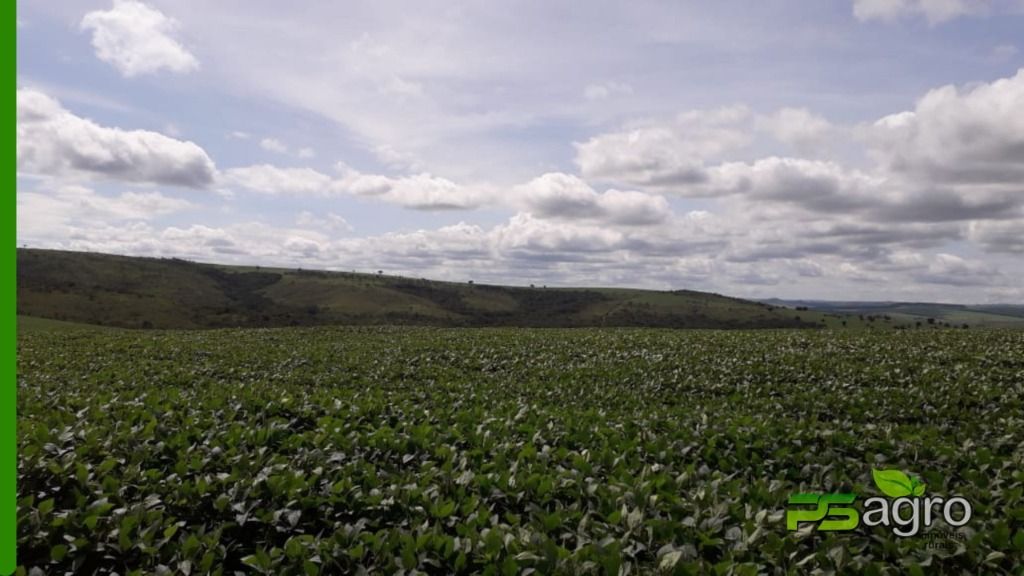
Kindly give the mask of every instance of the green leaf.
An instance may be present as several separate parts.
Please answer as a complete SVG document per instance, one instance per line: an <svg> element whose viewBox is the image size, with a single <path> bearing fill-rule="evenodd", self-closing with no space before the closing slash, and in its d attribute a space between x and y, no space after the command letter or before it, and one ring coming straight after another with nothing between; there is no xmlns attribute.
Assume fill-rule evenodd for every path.
<svg viewBox="0 0 1024 576"><path fill-rule="evenodd" d="M200 570L204 573L208 573L216 560L216 557L212 551L207 551L203 556L200 563Z"/></svg>
<svg viewBox="0 0 1024 576"><path fill-rule="evenodd" d="M194 534L190 534L185 540L182 546L182 552L185 557L190 557L196 553L201 547L201 542Z"/></svg>
<svg viewBox="0 0 1024 576"><path fill-rule="evenodd" d="M164 539L169 540L175 535L179 528L177 524L172 524L174 525L169 526L165 529L163 533Z"/></svg>
<svg viewBox="0 0 1024 576"><path fill-rule="evenodd" d="M1013 539L1013 545L1016 550L1020 551L1024 551L1024 530L1018 530L1016 534Z"/></svg>
<svg viewBox="0 0 1024 576"><path fill-rule="evenodd" d="M60 562L65 556L68 550L67 545L59 544L52 547L50 552L51 560L55 562Z"/></svg>
<svg viewBox="0 0 1024 576"><path fill-rule="evenodd" d="M880 491L888 497L895 498L912 495L914 488L911 479L901 471L897 470L882 470L872 469L873 480Z"/></svg>
<svg viewBox="0 0 1024 576"><path fill-rule="evenodd" d="M449 500L435 507L433 511L434 516L438 518L446 518L452 514L455 510L456 506L455 502Z"/></svg>
<svg viewBox="0 0 1024 576"><path fill-rule="evenodd" d="M115 468L119 464L116 460L112 458L107 458L97 469L98 475L105 475Z"/></svg>
<svg viewBox="0 0 1024 576"><path fill-rule="evenodd" d="M133 525L127 518L122 520L121 527L119 530L118 543L122 553L127 552L132 546L132 542L130 535Z"/></svg>
<svg viewBox="0 0 1024 576"><path fill-rule="evenodd" d="M501 572L503 576L515 576L518 571L518 566L516 560L510 556L506 556L502 562L501 567Z"/></svg>
<svg viewBox="0 0 1024 576"><path fill-rule="evenodd" d="M991 530L991 538L993 547L1000 550L1010 548L1010 529L1008 525L1005 521L998 521Z"/></svg>

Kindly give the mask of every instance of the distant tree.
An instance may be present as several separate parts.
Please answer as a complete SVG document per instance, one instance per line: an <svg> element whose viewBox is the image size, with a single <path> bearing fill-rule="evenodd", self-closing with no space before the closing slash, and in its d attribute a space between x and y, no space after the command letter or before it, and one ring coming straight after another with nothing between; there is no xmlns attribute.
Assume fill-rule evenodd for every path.
<svg viewBox="0 0 1024 576"><path fill-rule="evenodd" d="M378 275L382 275L383 273L383 271L382 270L378 270L377 273Z"/></svg>
<svg viewBox="0 0 1024 576"><path fill-rule="evenodd" d="M965 323L962 325L962 329L969 329L969 327L967 323Z"/></svg>
<svg viewBox="0 0 1024 576"><path fill-rule="evenodd" d="M930 318L927 318L927 323L931 325L934 325L935 323L935 318Z"/></svg>
<svg viewBox="0 0 1024 576"><path fill-rule="evenodd" d="M469 285L473 285L474 283L474 281L473 280L469 280L468 283Z"/></svg>

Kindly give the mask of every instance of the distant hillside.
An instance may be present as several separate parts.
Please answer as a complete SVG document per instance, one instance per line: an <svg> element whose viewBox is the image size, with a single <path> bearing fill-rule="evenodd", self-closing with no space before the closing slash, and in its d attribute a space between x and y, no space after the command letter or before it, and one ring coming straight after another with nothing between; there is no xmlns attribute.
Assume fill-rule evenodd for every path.
<svg viewBox="0 0 1024 576"><path fill-rule="evenodd" d="M795 300L768 299L760 302L771 305L834 314L840 314L859 317L886 318L893 323L905 325L948 325L961 328L965 323L970 326L989 327L1024 328L1024 305L1004 304L982 305L967 305L936 303L892 302L878 302Z"/></svg>
<svg viewBox="0 0 1024 576"><path fill-rule="evenodd" d="M19 248L18 253L18 315L71 322L134 328L197 328L351 324L408 324L450 326L523 326L548 327L607 326L694 328L760 328L819 327L839 317L816 313L799 313L765 304L694 291L658 291L623 289L512 287L435 281L384 275L202 264L183 260L130 257L101 254Z"/></svg>

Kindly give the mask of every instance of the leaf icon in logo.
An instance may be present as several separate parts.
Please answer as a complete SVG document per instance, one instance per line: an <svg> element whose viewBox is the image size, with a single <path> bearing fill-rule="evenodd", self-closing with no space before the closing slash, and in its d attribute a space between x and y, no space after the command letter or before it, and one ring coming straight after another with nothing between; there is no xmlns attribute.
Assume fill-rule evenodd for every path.
<svg viewBox="0 0 1024 576"><path fill-rule="evenodd" d="M882 470L872 469L873 479L879 490L887 496L894 498L913 495L915 490L914 482L905 474L898 470ZM920 490L923 495L924 485L920 484Z"/></svg>

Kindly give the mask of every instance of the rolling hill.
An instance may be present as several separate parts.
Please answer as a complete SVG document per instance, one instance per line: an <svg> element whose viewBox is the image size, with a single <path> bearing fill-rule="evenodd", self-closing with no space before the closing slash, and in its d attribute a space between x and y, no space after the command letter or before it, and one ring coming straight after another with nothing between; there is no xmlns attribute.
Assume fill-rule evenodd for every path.
<svg viewBox="0 0 1024 576"><path fill-rule="evenodd" d="M77 323L134 328L202 328L358 324L405 324L445 326L517 326L552 327L617 326L689 328L813 328L836 323L839 315L797 311L720 295L686 290L658 291L629 289L518 287L446 282L378 274L214 265L175 259L144 258L92 253L33 249L18 249L18 315Z"/></svg>
<svg viewBox="0 0 1024 576"><path fill-rule="evenodd" d="M961 327L965 324L974 327L1005 328L1024 328L1024 305L1007 304L973 305L938 303L904 302L821 301L817 300L790 300L770 299L760 301L766 304L796 309L843 315L852 317L882 319L898 325L920 325L948 324L955 327Z"/></svg>

